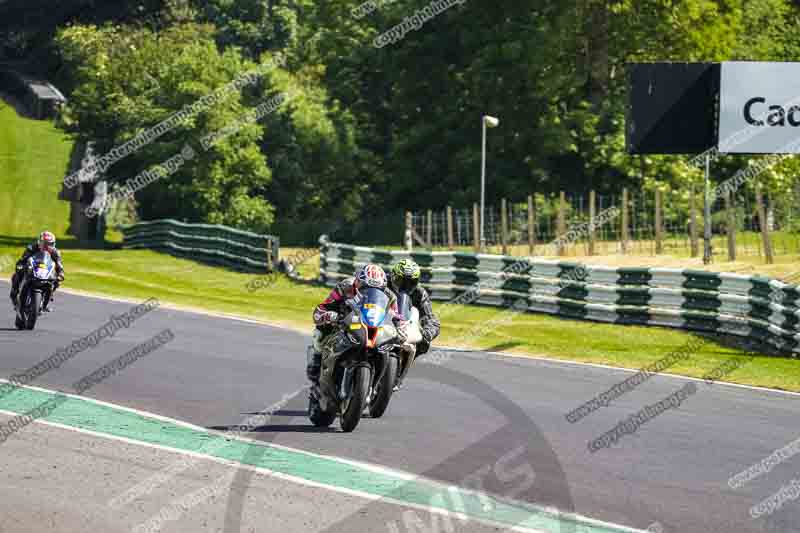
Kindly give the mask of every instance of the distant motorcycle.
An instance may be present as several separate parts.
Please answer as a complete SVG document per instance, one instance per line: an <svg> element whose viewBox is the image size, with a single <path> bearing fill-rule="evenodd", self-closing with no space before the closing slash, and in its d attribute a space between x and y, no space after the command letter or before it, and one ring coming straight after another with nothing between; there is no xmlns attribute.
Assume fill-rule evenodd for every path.
<svg viewBox="0 0 800 533"><path fill-rule="evenodd" d="M388 376L373 389L368 404L369 415L373 418L379 418L384 414L396 384L399 385L406 377L415 360L417 345L422 339L419 312L417 308L413 306L410 295L402 291L397 294L398 311L402 320L405 340L393 345L393 354L397 359L396 375L392 379Z"/></svg>
<svg viewBox="0 0 800 533"><path fill-rule="evenodd" d="M23 276L17 298L17 313L15 324L18 330L33 330L44 307L49 303L57 283L55 263L49 253L45 251L39 251L28 259L24 267Z"/></svg>
<svg viewBox="0 0 800 533"><path fill-rule="evenodd" d="M346 432L351 432L356 428L365 409L376 401L381 402L380 415L386 409L398 375L399 359L396 347L401 341L389 309L389 298L382 290L369 288L346 302L347 311L339 324L339 331L327 337L322 346L322 362L319 385L312 387L308 412L311 422L318 427L329 427L339 416L341 429Z"/></svg>

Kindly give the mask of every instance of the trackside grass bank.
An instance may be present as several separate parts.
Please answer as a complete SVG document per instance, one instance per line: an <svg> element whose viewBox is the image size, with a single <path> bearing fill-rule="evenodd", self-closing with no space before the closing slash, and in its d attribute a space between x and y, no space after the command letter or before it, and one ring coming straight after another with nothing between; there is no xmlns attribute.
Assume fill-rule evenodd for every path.
<svg viewBox="0 0 800 533"><path fill-rule="evenodd" d="M56 199L61 187L60 181L67 172L73 141L61 131L56 129L51 122L31 119L20 116L12 105L0 98L0 236L37 235L45 226L61 237L68 225L69 203Z"/></svg>

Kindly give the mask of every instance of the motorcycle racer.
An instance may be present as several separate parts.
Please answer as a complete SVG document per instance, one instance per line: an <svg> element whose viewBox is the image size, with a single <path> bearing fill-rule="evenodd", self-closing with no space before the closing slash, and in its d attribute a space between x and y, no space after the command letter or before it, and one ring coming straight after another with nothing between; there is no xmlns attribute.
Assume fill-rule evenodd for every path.
<svg viewBox="0 0 800 533"><path fill-rule="evenodd" d="M440 320L433 311L430 297L427 291L419 285L421 270L417 263L410 259L404 259L392 266L389 282L389 288L396 293L401 291L406 293L410 296L412 303L419 311L421 331L423 339L417 346L417 357L429 351L431 343L440 333Z"/></svg>
<svg viewBox="0 0 800 533"><path fill-rule="evenodd" d="M329 335L336 332L336 325L344 312L346 300L354 297L363 288L377 288L386 292L389 298L389 311L396 316L398 312L396 295L388 287L387 277L381 266L374 264L367 264L356 272L354 277L349 277L342 280L335 286L327 298L314 308L313 319L315 326L312 344L309 350L307 364L307 377L314 384L318 384L321 364L321 351L322 341ZM403 328L398 328L401 333Z"/></svg>
<svg viewBox="0 0 800 533"><path fill-rule="evenodd" d="M22 279L25 264L31 256L40 251L49 253L54 263L58 277L58 281L54 285L53 294L59 286L59 282L64 280L64 271L61 254L56 247L56 239L53 233L44 230L39 236L38 240L33 242L24 249L22 257L16 264L15 272L12 276L11 281L12 286L10 295L15 311L17 308L17 298L19 290L19 285ZM53 301L53 296L52 294L50 299L46 304L43 310L47 313L51 311L50 305Z"/></svg>

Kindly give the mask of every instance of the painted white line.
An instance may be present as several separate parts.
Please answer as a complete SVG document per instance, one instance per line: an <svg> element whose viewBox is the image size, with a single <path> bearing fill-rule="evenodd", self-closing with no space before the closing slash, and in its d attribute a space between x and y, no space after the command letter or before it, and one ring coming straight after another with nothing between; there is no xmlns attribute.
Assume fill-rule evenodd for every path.
<svg viewBox="0 0 800 533"><path fill-rule="evenodd" d="M175 304L162 302L159 300L160 304L159 309L224 319L256 325L273 327L273 328L297 332L310 337L309 330L314 326L310 323L307 329L293 326L279 322L273 322L261 319L254 319L221 312L215 312L193 307L186 307ZM115 297L65 288L59 288L58 293L68 294L85 298L118 303L135 304L140 304L143 300L130 298ZM11 284L7 281L0 279L0 283Z"/></svg>
<svg viewBox="0 0 800 533"><path fill-rule="evenodd" d="M446 516L454 516L462 520L470 520L493 527L524 533L549 533L544 531L518 526L512 526L486 519L472 517L458 512L415 503L314 481L274 471L264 467L257 467L214 456L94 431L42 419L34 419L32 423L38 423L60 429L89 435L99 438L152 448L181 455L210 460L232 467L241 468L272 477L302 485L325 489L374 501L381 501ZM341 463L397 478L404 481L413 481L426 484L444 492L454 486L439 481L373 464L359 462L344 458L316 453L210 430L187 422L149 412L73 394L32 386L21 386L29 389L52 394L61 394L68 397L136 414L143 417L167 422L201 432L266 448L273 448ZM457 487L459 493L481 497L524 508L548 515L556 514L560 519L597 526L617 529L622 532L637 533L648 533L645 531L595 519L575 513L563 512L528 502L523 502L499 497L493 494ZM0 413L13 417L21 413L0 409ZM1 378L0 382L9 382Z"/></svg>
<svg viewBox="0 0 800 533"><path fill-rule="evenodd" d="M498 352L442 346L437 346L436 350L449 351L455 354L467 354L472 355L474 359L489 360L485 355L489 355L501 358L507 358L550 363L565 366L576 366L591 367L628 373L639 373L641 369L614 366L598 363L575 361L533 355ZM785 390L720 381L714 381L714 385L733 387L757 391L800 397L800 392L786 391ZM705 379L664 372L652 374L655 375L689 381L705 382ZM414 365L425 365L424 356Z"/></svg>
<svg viewBox="0 0 800 533"><path fill-rule="evenodd" d="M594 367L609 370L620 371L630 373L637 373L642 370L608 365L598 363L582 362L559 359L555 359L542 356L532 356L520 354L512 354L497 352L485 352L475 351L478 353L488 354L496 356L532 360L536 360L549 363L556 363L564 365ZM714 381L714 385L726 386L764 392L775 393L783 395L796 396L800 397L800 393L796 392L757 386L746 385L722 381ZM669 373L665 372L653 374L655 375L689 381L705 382L705 379Z"/></svg>

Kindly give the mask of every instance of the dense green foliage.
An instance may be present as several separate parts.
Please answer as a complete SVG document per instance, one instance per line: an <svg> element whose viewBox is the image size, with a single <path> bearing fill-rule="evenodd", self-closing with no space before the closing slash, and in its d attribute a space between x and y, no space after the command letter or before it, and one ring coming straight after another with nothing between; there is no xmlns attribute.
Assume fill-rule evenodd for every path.
<svg viewBox="0 0 800 533"><path fill-rule="evenodd" d="M466 204L479 198L480 116L486 112L501 118L501 126L490 133L490 202L502 196L519 200L532 191L617 192L624 186L684 189L701 176L680 157L631 157L624 152L625 62L646 60L711 61L739 59L800 60L799 8L788 0L547 0L534 3L511 0L457 3L397 42L377 49L374 39L430 3L426 0L388 1L363 18L353 14L358 1L266 0L169 0L143 3L100 21L98 13L75 12L69 25L59 22L48 45L70 98L68 128L84 138L96 140L104 153L279 53L288 60L284 67L270 70L259 82L200 112L147 147L112 166L108 176L120 182L171 157L187 143L197 147L200 138L240 120L251 107L285 91L293 96L275 111L246 126L137 195L140 213L145 218L168 216L301 235L334 220L391 222L399 231L401 210ZM790 157L763 175L773 193L792 189L798 162ZM725 157L716 164L718 181L748 162L744 157Z"/></svg>

